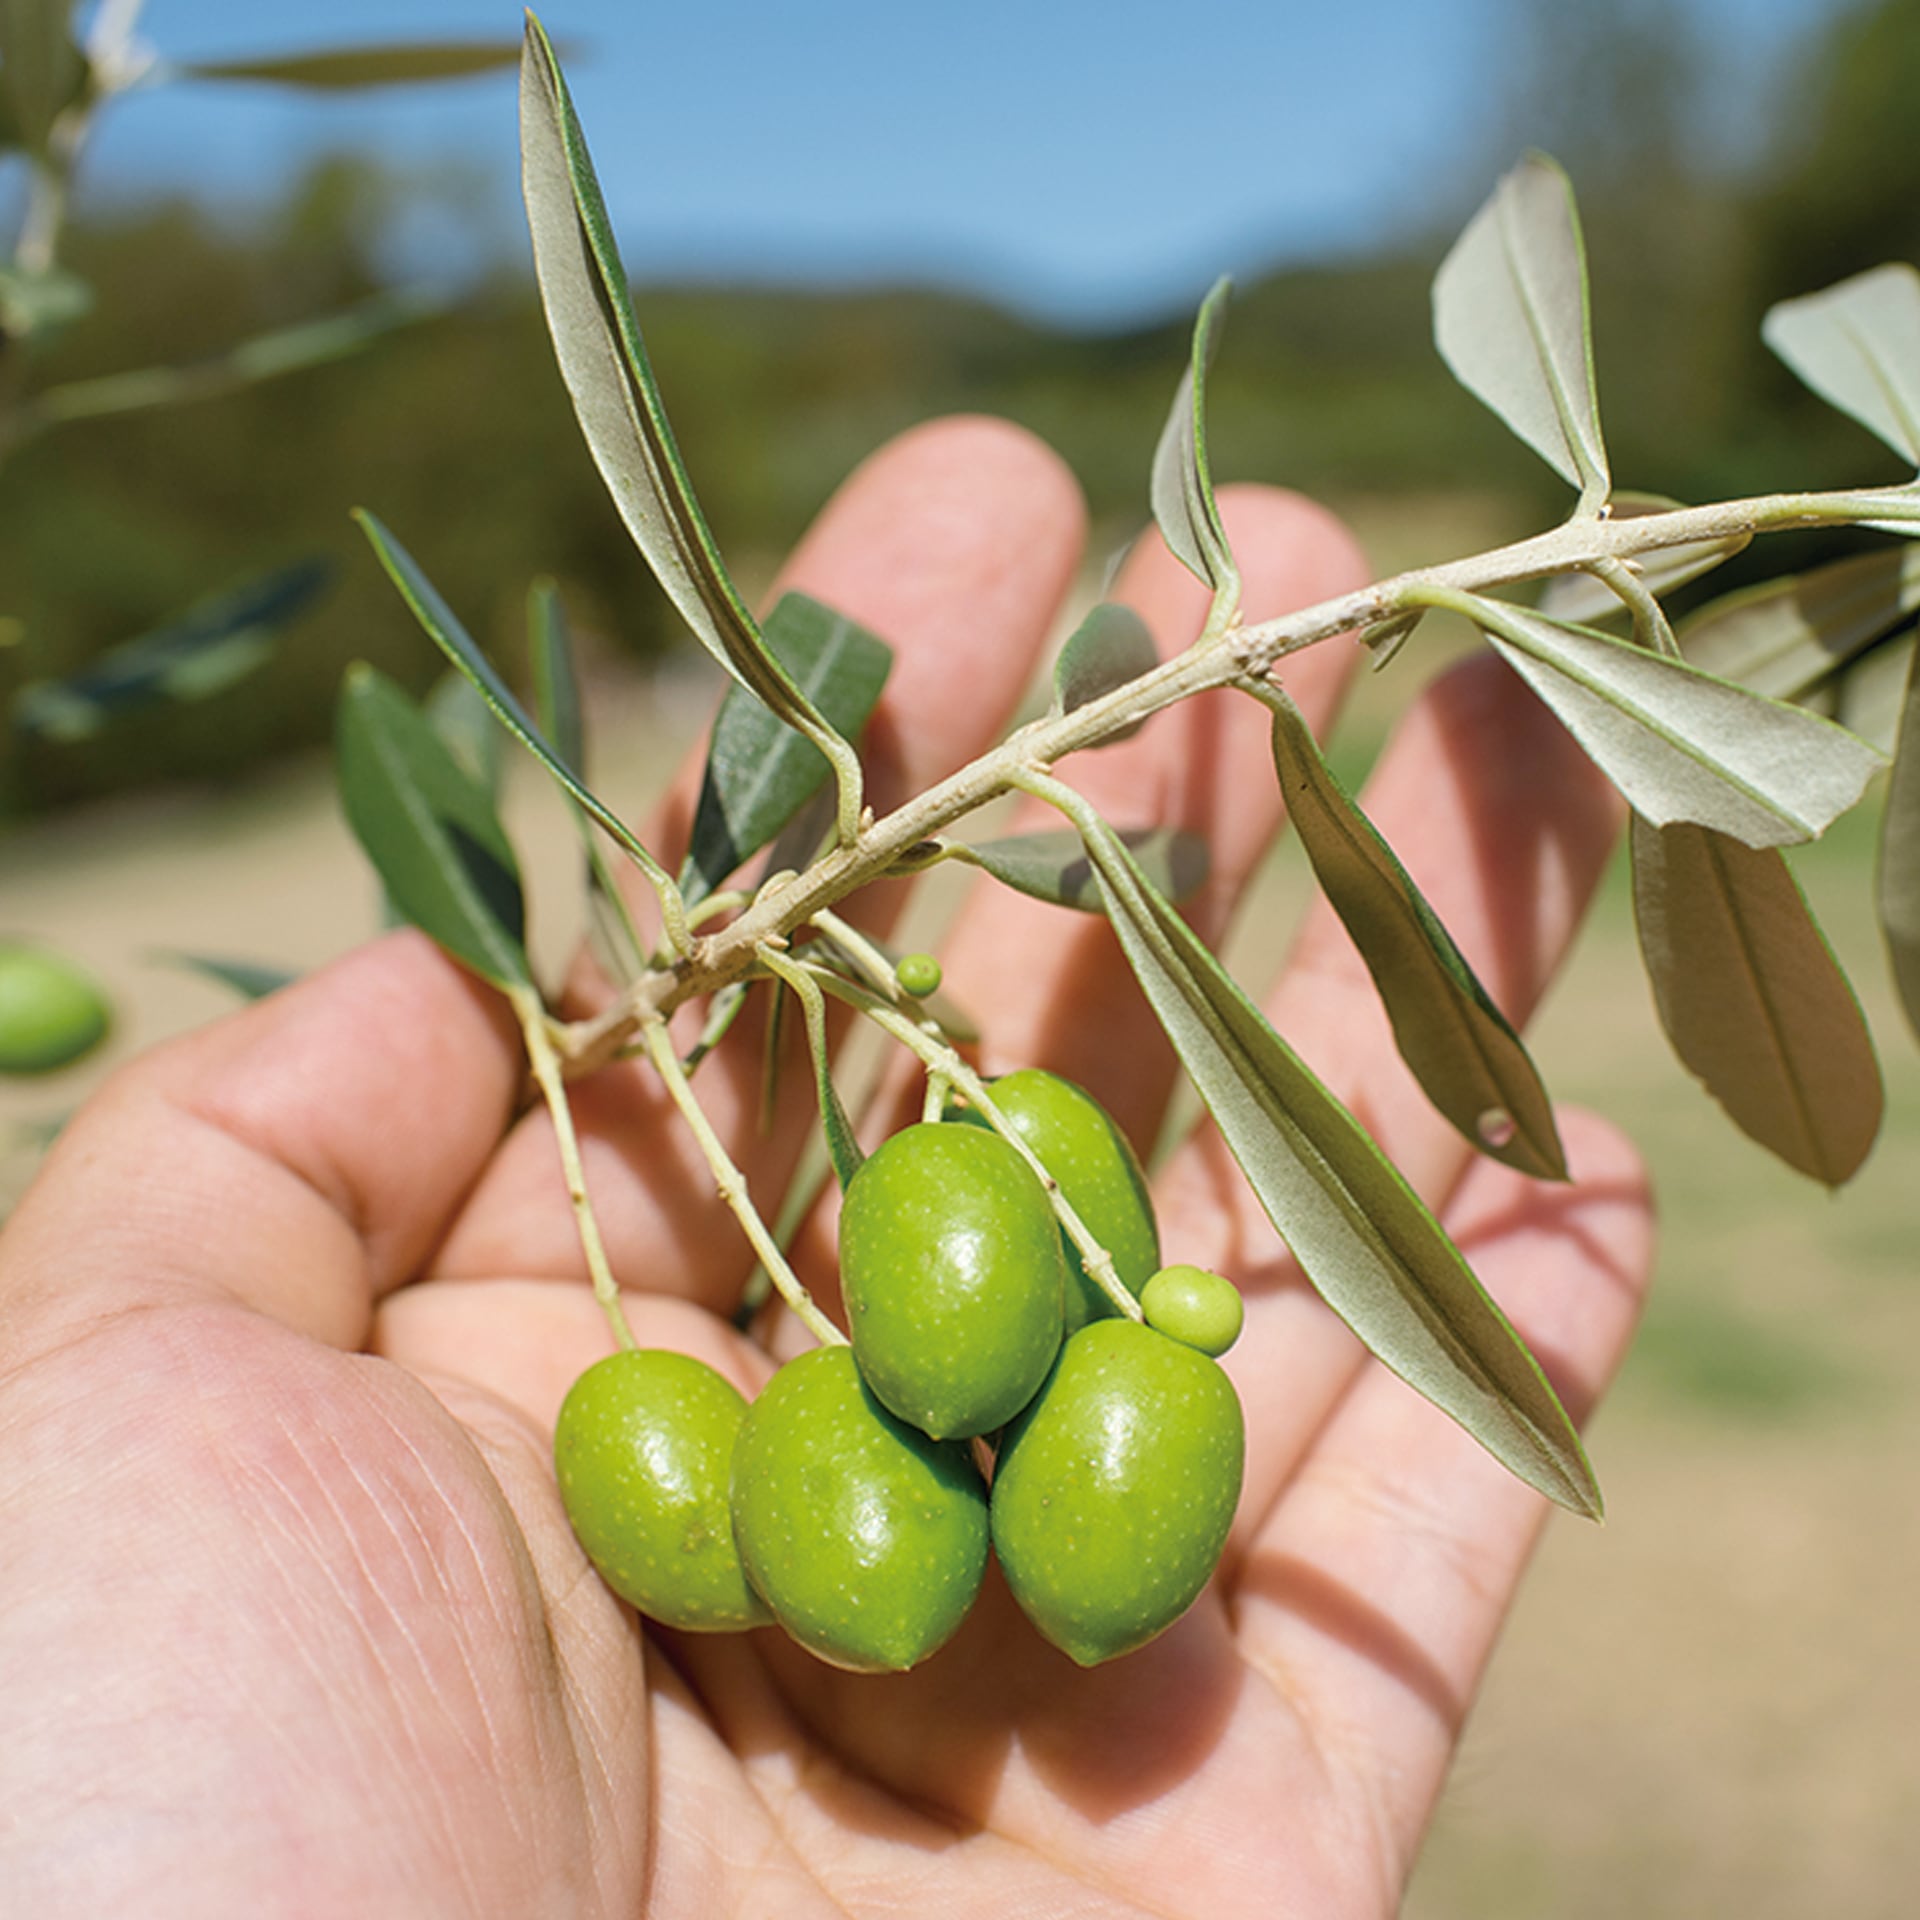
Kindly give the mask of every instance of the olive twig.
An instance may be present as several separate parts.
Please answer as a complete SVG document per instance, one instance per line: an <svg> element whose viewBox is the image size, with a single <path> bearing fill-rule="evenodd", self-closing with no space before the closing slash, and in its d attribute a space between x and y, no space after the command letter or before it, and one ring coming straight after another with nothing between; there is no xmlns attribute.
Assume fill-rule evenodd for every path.
<svg viewBox="0 0 1920 1920"><path fill-rule="evenodd" d="M719 1196L736 1217L760 1261L787 1305L822 1345L846 1344L846 1338L817 1307L792 1269L753 1202L743 1176L732 1161L697 1098L677 1056L665 1020L652 1020L642 1029L647 1052L712 1171Z"/></svg>
<svg viewBox="0 0 1920 1920"><path fill-rule="evenodd" d="M537 993L531 987L510 987L509 998L521 1026L532 1072L552 1118L568 1193L596 1298L619 1348L631 1350L639 1345L626 1319L618 1284L611 1270L587 1190L558 1054L548 1033L546 1013Z"/></svg>

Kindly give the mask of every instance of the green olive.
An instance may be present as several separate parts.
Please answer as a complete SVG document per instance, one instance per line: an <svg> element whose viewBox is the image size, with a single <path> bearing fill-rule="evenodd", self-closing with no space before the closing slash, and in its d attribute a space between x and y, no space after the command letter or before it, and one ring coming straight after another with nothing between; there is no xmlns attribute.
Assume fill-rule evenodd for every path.
<svg viewBox="0 0 1920 1920"><path fill-rule="evenodd" d="M896 964L895 977L901 991L913 998L925 998L936 992L942 983L943 971L939 962L933 955L921 951L902 956Z"/></svg>
<svg viewBox="0 0 1920 1920"><path fill-rule="evenodd" d="M1191 1265L1174 1265L1156 1272L1148 1281L1140 1297L1147 1324L1163 1334L1216 1358L1230 1349L1238 1338L1244 1322L1244 1303L1238 1290L1225 1277Z"/></svg>
<svg viewBox="0 0 1920 1920"><path fill-rule="evenodd" d="M990 1083L990 1096L1059 1186L1067 1202L1111 1256L1120 1280L1135 1296L1161 1261L1157 1228L1145 1174L1126 1137L1093 1097L1074 1083L1038 1068L1013 1072ZM1117 1309L1087 1273L1078 1252L1062 1234L1069 1279L1065 1304L1065 1325L1069 1334L1091 1320L1115 1315ZM965 1112L957 1115L984 1127L978 1114Z"/></svg>
<svg viewBox="0 0 1920 1920"><path fill-rule="evenodd" d="M818 1347L784 1366L750 1408L733 1458L733 1527L749 1577L789 1635L821 1659L857 1672L909 1669L939 1648L958 1628L979 1590L988 1552L986 1490L965 1446L934 1441L889 1413L869 1390L847 1347Z"/></svg>
<svg viewBox="0 0 1920 1920"><path fill-rule="evenodd" d="M766 1623L770 1612L746 1582L733 1534L729 1494L734 1446L748 1407L742 1395L710 1366L680 1353L651 1349L616 1353L590 1367L569 1390L555 1426L555 1464L562 1500L576 1535L606 1584L638 1610L665 1625L692 1631L731 1631Z"/></svg>
<svg viewBox="0 0 1920 1920"><path fill-rule="evenodd" d="M867 1159L848 1185L840 1225L841 1280L858 1364L883 1404L937 1440L995 1431L1023 1408L1044 1379L1061 1341L1064 1275L1057 1224L1043 1185L1016 1150L996 1135L971 1128L923 1122L892 1135Z"/></svg>
<svg viewBox="0 0 1920 1920"><path fill-rule="evenodd" d="M0 1073L21 1076L48 1073L75 1062L100 1043L111 1024L108 1005L99 988L86 973L58 954L28 944L0 943Z"/></svg>
<svg viewBox="0 0 1920 1920"><path fill-rule="evenodd" d="M995 1548L1015 1599L1043 1635L1085 1667L1141 1647L1175 1621L1197 1597L1216 1567L1238 1501L1244 1466L1244 1422L1236 1391L1213 1359L1135 1322L1117 1318L1092 1323L1070 1338L1041 1394L1006 1435L999 1454L990 1507Z"/></svg>

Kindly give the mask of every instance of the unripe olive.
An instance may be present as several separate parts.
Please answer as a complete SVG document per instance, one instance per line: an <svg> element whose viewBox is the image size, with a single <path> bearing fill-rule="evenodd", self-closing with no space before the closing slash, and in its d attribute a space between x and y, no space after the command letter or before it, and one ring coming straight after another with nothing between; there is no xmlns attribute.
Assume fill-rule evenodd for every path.
<svg viewBox="0 0 1920 1920"><path fill-rule="evenodd" d="M848 1348L816 1348L784 1366L750 1407L734 1454L732 1493L734 1531L749 1578L787 1632L817 1658L862 1673L905 1670L930 1655L956 1631L980 1589L988 1551L986 1491L966 1446L936 1442L886 1411L865 1383Z"/></svg>
<svg viewBox="0 0 1920 1920"><path fill-rule="evenodd" d="M663 1624L690 1631L736 1630L768 1622L771 1613L747 1583L733 1535L730 1501L732 1452L748 1407L742 1395L716 1371L692 1357L660 1349L616 1352L582 1373L564 1400L555 1428L555 1468L567 1516L586 1553L609 1587L638 1610Z"/></svg>
<svg viewBox="0 0 1920 1920"><path fill-rule="evenodd" d="M1092 1323L1068 1339L1048 1383L1001 1443L990 1510L995 1548L1015 1598L1042 1634L1084 1666L1132 1652L1172 1624L1196 1598L1216 1567L1238 1501L1244 1466L1244 1420L1234 1389L1214 1360L1139 1323L1117 1318Z"/></svg>
<svg viewBox="0 0 1920 1920"><path fill-rule="evenodd" d="M31 945L0 943L0 1073L19 1076L48 1073L77 1061L103 1040L110 1023L109 1007L99 988L86 973L60 955Z"/></svg>
<svg viewBox="0 0 1920 1920"><path fill-rule="evenodd" d="M1225 1277L1191 1265L1176 1265L1159 1270L1148 1281L1140 1296L1147 1324L1163 1334L1216 1358L1230 1349L1238 1338L1244 1322L1244 1303L1238 1290Z"/></svg>
<svg viewBox="0 0 1920 1920"><path fill-rule="evenodd" d="M1136 1296L1160 1262L1157 1228L1146 1177L1125 1135L1091 1095L1074 1083L1044 1070L1029 1067L993 1080L989 1090L993 1101L1057 1183L1064 1198L1112 1258L1120 1280ZM1088 1276L1079 1254L1062 1233L1062 1245L1068 1273L1064 1318L1067 1332L1117 1311L1102 1289ZM958 1116L985 1125L976 1113Z"/></svg>
<svg viewBox="0 0 1920 1920"><path fill-rule="evenodd" d="M896 980L902 992L914 998L925 998L936 992L942 983L943 971L939 962L933 955L921 951L902 956L896 964Z"/></svg>
<svg viewBox="0 0 1920 1920"><path fill-rule="evenodd" d="M1022 1409L1043 1380L1061 1340L1064 1273L1056 1219L1042 1183L1013 1147L993 1133L924 1122L892 1134L864 1163L848 1185L840 1225L841 1279L855 1355L874 1392L891 1411L936 1438L964 1437L994 1431Z"/></svg>

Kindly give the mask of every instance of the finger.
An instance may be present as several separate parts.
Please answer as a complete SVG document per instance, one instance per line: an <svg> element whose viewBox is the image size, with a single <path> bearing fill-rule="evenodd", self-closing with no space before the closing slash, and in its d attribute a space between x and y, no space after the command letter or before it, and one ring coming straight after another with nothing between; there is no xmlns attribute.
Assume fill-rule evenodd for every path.
<svg viewBox="0 0 1920 1920"><path fill-rule="evenodd" d="M71 1122L0 1242L0 1299L51 1337L106 1312L205 1297L234 1299L341 1348L364 1343L374 1300L406 1280L428 1256L504 1130L524 1072L515 1026L502 1001L416 933L399 933L361 949L281 992L141 1057L115 1075Z"/></svg>
<svg viewBox="0 0 1920 1920"><path fill-rule="evenodd" d="M1328 1424L1251 1546L1232 1590L1239 1640L1253 1666L1274 1678L1314 1733L1324 1760L1365 1788L1405 1866L1427 1821L1465 1715L1512 1597L1549 1512L1548 1502L1503 1469L1458 1426L1377 1365L1369 1366ZM1546 1187L1482 1161L1465 1178L1450 1220L1465 1251L1578 1420L1589 1414L1626 1350L1649 1276L1654 1232L1644 1170L1630 1144L1592 1116L1564 1116L1574 1185Z"/></svg>
<svg viewBox="0 0 1920 1920"><path fill-rule="evenodd" d="M956 419L911 433L878 454L843 487L783 577L882 633L896 648L896 666L863 748L877 806L926 784L983 749L1006 723L1077 565L1084 515L1072 476L1034 439L999 422ZM713 1174L650 1072L631 1064L597 1074L572 1090L586 1179L615 1270L630 1284L723 1303L733 1299L750 1265L742 1237L715 1197ZM435 1265L443 1276L577 1277L584 1271L547 1120L533 1115L507 1142ZM751 1023L702 1068L697 1092L717 1132L762 1198L778 1194L809 1125L810 1100L798 1086L765 1136L758 1132L759 1060Z"/></svg>
<svg viewBox="0 0 1920 1920"><path fill-rule="evenodd" d="M1522 1027L1568 949L1615 838L1620 812L1617 796L1547 710L1494 658L1482 654L1449 671L1423 695L1389 744L1363 795L1366 808L1507 1017ZM1242 1284L1248 1303L1247 1331L1226 1361L1249 1413L1247 1480L1229 1560L1265 1512L1364 1357L1360 1345L1305 1286L1216 1132L1208 1128L1180 1151L1161 1187L1167 1253L1227 1273ZM1278 1030L1368 1128L1383 1150L1432 1206L1441 1203L1473 1151L1433 1109L1400 1059L1371 978L1332 911L1321 902L1310 914L1266 1010Z"/></svg>
<svg viewBox="0 0 1920 1920"><path fill-rule="evenodd" d="M980 1063L989 1074L1042 1064L1089 1089L1141 1149L1150 1146L1172 1082L1174 1061L1103 916L1063 912L982 878L941 946L942 969L959 1004L986 1011ZM1117 825L1181 827L1204 836L1210 853L1208 882L1181 909L1204 939L1217 940L1279 821L1282 811L1264 710L1247 697L1221 692L1194 698L1154 717L1132 740L1071 759L1060 774ZM1339 520L1300 496L1268 487L1224 489L1219 503L1243 574L1246 618L1261 620L1349 592L1368 578L1365 557ZM1198 636L1211 596L1156 538L1139 543L1115 582L1113 597L1140 611L1165 658L1181 652ZM1316 726L1328 726L1352 671L1354 649L1336 640L1305 653L1293 664L1287 680ZM1009 832L1058 830L1061 817L1037 801L1022 809ZM903 1075L881 1133L904 1122L918 1098L913 1075Z"/></svg>

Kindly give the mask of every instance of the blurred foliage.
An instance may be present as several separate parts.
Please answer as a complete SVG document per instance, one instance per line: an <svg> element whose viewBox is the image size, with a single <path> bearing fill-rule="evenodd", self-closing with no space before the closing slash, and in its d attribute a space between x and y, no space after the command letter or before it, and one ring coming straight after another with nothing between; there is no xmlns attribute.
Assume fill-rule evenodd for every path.
<svg viewBox="0 0 1920 1920"><path fill-rule="evenodd" d="M1479 155L1450 214L1382 258L1285 271L1239 290L1210 383L1214 470L1328 495L1498 491L1542 521L1564 508L1564 489L1447 376L1429 342L1431 269L1493 172L1526 143L1558 153L1579 189L1593 270L1601 399L1620 483L1696 499L1769 488L1898 477L1868 437L1806 394L1760 347L1757 321L1766 304L1892 257L1920 258L1920 155L1907 136L1908 81L1920 78L1920 0L1855 7L1798 61L1772 112L1765 152L1733 161L1702 147L1695 120L1725 77L1711 47L1682 37L1658 0L1601 9L1518 7L1501 154ZM76 423L28 444L0 474L0 709L27 680L65 674L243 576L315 555L334 559L340 583L267 668L225 694L134 718L93 742L6 741L12 805L31 810L154 779L219 777L325 737L342 666L363 656L419 691L436 667L346 515L357 504L379 513L510 673L518 667L528 579L554 573L587 640L652 654L677 643L671 616L605 498L560 385L527 274L516 259L447 317L389 335L355 357L182 408ZM894 432L948 410L984 410L1022 422L1057 446L1083 481L1104 553L1144 525L1147 464L1187 347L1188 313L1130 332L1074 336L944 293L642 287L637 304L679 438L716 535L751 588L851 467ZM209 355L235 339L350 305L381 285L375 262L408 188L365 162L331 160L244 226L180 200L122 209L76 227L64 258L97 289L95 308L46 350L33 384ZM1812 563L1834 547L1772 542L1712 584Z"/></svg>

